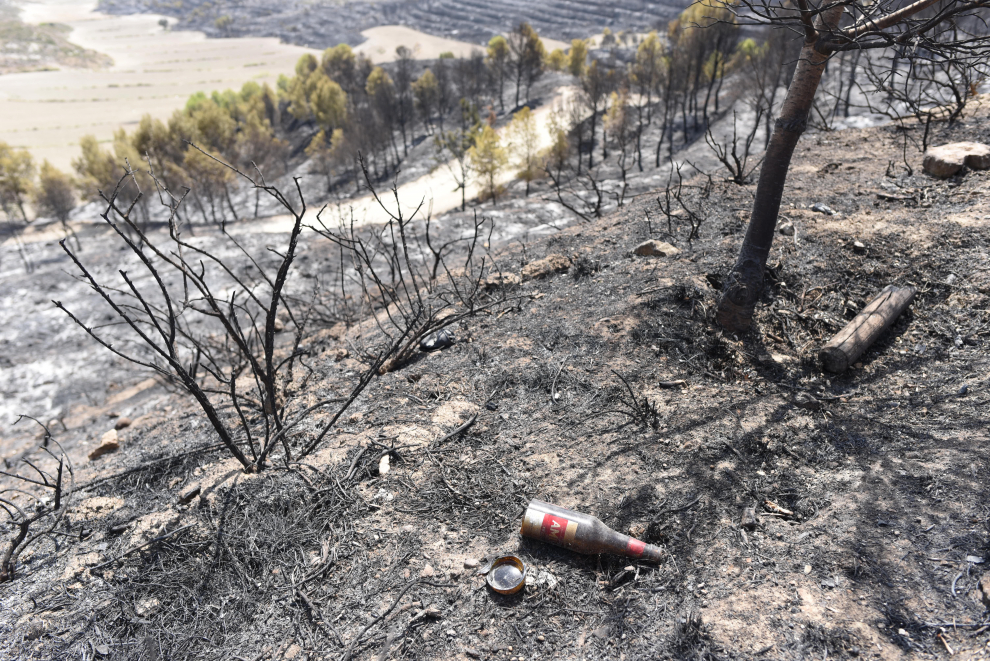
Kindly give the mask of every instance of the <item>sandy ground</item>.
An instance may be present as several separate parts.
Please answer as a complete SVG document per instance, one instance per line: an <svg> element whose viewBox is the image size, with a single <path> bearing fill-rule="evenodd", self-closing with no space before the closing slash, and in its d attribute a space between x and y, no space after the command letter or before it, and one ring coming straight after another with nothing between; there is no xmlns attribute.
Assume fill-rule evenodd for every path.
<svg viewBox="0 0 990 661"><path fill-rule="evenodd" d="M405 26L395 25L386 25L373 28L360 32L367 40L354 50L365 54L376 64L395 61L395 50L399 45L404 45L412 50L415 59L435 59L445 52L451 52L456 57L468 57L474 49L482 49L479 45L444 38L426 34Z"/></svg>
<svg viewBox="0 0 990 661"><path fill-rule="evenodd" d="M240 87L247 81L274 83L280 73L291 72L298 57L309 50L265 38L207 40L201 33L162 31L156 15L114 16L92 12L95 2L54 1L25 4L22 19L29 23L58 22L72 26L71 41L111 56L115 64L106 70L64 70L18 74L0 77L0 140L29 149L37 160L46 159L66 170L77 153L80 136L92 133L101 141L111 140L114 129L136 125L145 112L165 120L195 92Z"/></svg>
<svg viewBox="0 0 990 661"><path fill-rule="evenodd" d="M97 3L47 0L23 4L22 20L29 23L58 22L72 26L71 42L110 55L115 65L105 70L67 69L0 76L0 140L30 150L37 160L47 159L62 169L69 169L78 152L78 141L85 134L95 134L100 141L110 141L116 128L133 128L145 113L165 120L195 92L239 88L248 81L274 84L279 74L291 73L298 58L304 53L317 51L283 43L273 38L208 39L201 32L165 31L157 24L161 16L152 14L115 16L92 11ZM394 48L404 44L413 49L418 58L432 58L447 50L459 55L469 53L473 45L431 36L398 26L383 26L364 32L369 41L361 47L376 63L394 59Z"/></svg>

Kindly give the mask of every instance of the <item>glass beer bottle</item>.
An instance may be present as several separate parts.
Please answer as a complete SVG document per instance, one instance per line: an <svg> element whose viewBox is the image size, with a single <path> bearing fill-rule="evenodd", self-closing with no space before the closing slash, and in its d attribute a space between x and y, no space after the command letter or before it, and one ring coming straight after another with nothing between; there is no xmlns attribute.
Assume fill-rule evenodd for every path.
<svg viewBox="0 0 990 661"><path fill-rule="evenodd" d="M521 530L523 536L554 544L584 554L608 553L657 562L662 560L661 550L657 547L620 533L610 528L595 517L534 499L530 503L524 515Z"/></svg>

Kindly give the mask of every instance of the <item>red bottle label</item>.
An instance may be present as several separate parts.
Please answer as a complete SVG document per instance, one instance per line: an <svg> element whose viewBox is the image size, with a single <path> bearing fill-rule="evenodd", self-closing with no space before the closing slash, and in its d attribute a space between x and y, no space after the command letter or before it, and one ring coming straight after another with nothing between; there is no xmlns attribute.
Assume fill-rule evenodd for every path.
<svg viewBox="0 0 990 661"><path fill-rule="evenodd" d="M541 534L543 538L552 543L563 545L572 542L578 529L578 524L563 517L556 516L548 513L544 515L541 527Z"/></svg>
<svg viewBox="0 0 990 661"><path fill-rule="evenodd" d="M627 549L631 556L636 557L641 557L647 545L643 542L634 538L630 538L627 544Z"/></svg>

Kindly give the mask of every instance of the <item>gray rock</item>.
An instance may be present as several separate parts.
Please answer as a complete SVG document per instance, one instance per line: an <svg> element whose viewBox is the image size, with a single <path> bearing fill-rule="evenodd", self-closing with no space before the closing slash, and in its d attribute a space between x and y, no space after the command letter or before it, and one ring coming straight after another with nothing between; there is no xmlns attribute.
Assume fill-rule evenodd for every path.
<svg viewBox="0 0 990 661"><path fill-rule="evenodd" d="M795 233L795 228L793 224L789 222L785 222L779 226L778 230L781 235L788 236L793 236Z"/></svg>
<svg viewBox="0 0 990 661"><path fill-rule="evenodd" d="M981 143L971 142L958 142L931 148L925 154L923 161L923 169L929 175L941 178L945 178L957 174L964 166L981 170L990 169L990 146Z"/></svg>

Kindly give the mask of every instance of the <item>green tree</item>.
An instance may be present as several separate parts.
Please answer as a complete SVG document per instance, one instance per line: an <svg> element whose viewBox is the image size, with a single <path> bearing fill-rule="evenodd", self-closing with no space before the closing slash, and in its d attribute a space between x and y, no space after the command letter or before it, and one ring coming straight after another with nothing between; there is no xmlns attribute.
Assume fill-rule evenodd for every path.
<svg viewBox="0 0 990 661"><path fill-rule="evenodd" d="M514 164L517 169L517 176L526 183L526 196L529 196L531 182L540 176L541 170L541 161L537 147L539 138L535 117L528 106L524 106L521 110L515 113L506 130L509 144L513 155L515 159Z"/></svg>
<svg viewBox="0 0 990 661"><path fill-rule="evenodd" d="M660 88L662 79L664 75L664 51L663 46L656 32L652 31L638 46L635 60L631 66L629 76L630 82L636 89L639 99L637 106L637 117L638 127L636 133L636 151L639 170L643 170L642 160L641 137L645 126L652 123L652 113L654 102L654 94Z"/></svg>
<svg viewBox="0 0 990 661"><path fill-rule="evenodd" d="M497 196L502 187L498 183L498 177L509 161L505 148L501 146L499 136L492 126L486 123L480 132L475 136L474 145L469 149L468 154L472 169L482 184L482 199L492 198L493 204L497 203Z"/></svg>
<svg viewBox="0 0 990 661"><path fill-rule="evenodd" d="M487 60L489 68L493 74L498 87L498 95L500 110L504 113L504 84L509 65L511 54L508 43L504 37L500 35L495 35L489 42L487 48Z"/></svg>
<svg viewBox="0 0 990 661"><path fill-rule="evenodd" d="M520 91L525 84L527 101L531 85L542 75L545 49L536 31L527 22L521 22L509 35L507 42L511 57L510 62L515 80L516 89L515 96L515 108L520 106Z"/></svg>
<svg viewBox="0 0 990 661"><path fill-rule="evenodd" d="M461 211L466 209L466 187L471 168L471 164L468 158L469 151L474 144L475 139L482 129L477 107L463 98L460 103L460 122L458 128L447 131L442 130L435 138L436 157L440 164L448 168L462 194Z"/></svg>
<svg viewBox="0 0 990 661"><path fill-rule="evenodd" d="M335 148L344 141L343 129L337 128L328 136L325 131L321 129L305 148L305 153L324 176L326 180L327 192L332 194L333 188L333 178L337 162Z"/></svg>
<svg viewBox="0 0 990 661"><path fill-rule="evenodd" d="M25 199L32 191L32 182L34 174L34 166L31 156L26 150L12 148L6 143L0 141L0 204L9 218L12 217L12 206L16 206L20 213L22 219L25 223L29 222L24 206Z"/></svg>
<svg viewBox="0 0 990 661"><path fill-rule="evenodd" d="M580 77L584 74L588 52L587 44L584 40L578 39L573 39L571 43L571 47L568 52L568 62L567 67L572 76Z"/></svg>
<svg viewBox="0 0 990 661"><path fill-rule="evenodd" d="M561 108L557 108L550 115L547 128L550 139L550 145L542 151L540 156L547 171L552 174L555 181L559 181L563 170L567 165L571 148L566 112Z"/></svg>
<svg viewBox="0 0 990 661"><path fill-rule="evenodd" d="M583 101L587 109L591 111L590 121L590 145L588 161L588 168L593 168L593 158L596 126L598 113L605 108L608 95L614 88L614 71L605 68L605 65L600 66L598 60L593 60L587 68L580 80Z"/></svg>
<svg viewBox="0 0 990 661"><path fill-rule="evenodd" d="M76 204L74 188L75 184L72 177L62 172L45 160L40 168L38 184L34 192L34 201L36 209L43 214L59 221L66 235L75 237L77 248L80 242L67 222L70 215Z"/></svg>
<svg viewBox="0 0 990 661"><path fill-rule="evenodd" d="M113 156L101 147L94 135L86 135L80 140L81 156L72 161L73 168L80 177L79 185L84 199L90 200L99 199L99 191L103 191L108 195L113 191L118 180L117 169Z"/></svg>
<svg viewBox="0 0 990 661"><path fill-rule="evenodd" d="M331 133L336 128L343 126L347 116L347 96L340 85L324 75L319 75L309 98L309 103L313 114L318 124L326 131Z"/></svg>
<svg viewBox="0 0 990 661"><path fill-rule="evenodd" d="M336 82L349 94L353 94L359 90L357 58L349 45L345 44L340 44L334 47L326 49L322 54L320 66L325 76Z"/></svg>
<svg viewBox="0 0 990 661"><path fill-rule="evenodd" d="M413 84L412 88L416 109L420 114L425 130L432 131L432 125L431 118L437 104L438 90L438 86L437 79L428 67Z"/></svg>
<svg viewBox="0 0 990 661"><path fill-rule="evenodd" d="M628 187L627 178L628 168L628 151L631 140L629 102L629 95L628 90L624 88L619 92L612 92L609 98L608 108L603 117L603 144L610 138L615 147L619 150L617 161L621 174L622 188L617 201L618 206L622 206Z"/></svg>
<svg viewBox="0 0 990 661"><path fill-rule="evenodd" d="M558 72L564 71L568 63L568 56L560 49L555 49L546 56L545 66L549 71Z"/></svg>
<svg viewBox="0 0 990 661"><path fill-rule="evenodd" d="M395 86L391 78L383 68L375 67L369 76L366 83L366 91L382 128L392 145L396 163L400 160L394 137L394 130L397 120L397 107Z"/></svg>
<svg viewBox="0 0 990 661"><path fill-rule="evenodd" d="M233 172L219 161L221 155L214 153L208 153L195 148L190 148L186 154L184 165L187 172L196 185L197 189L205 195L208 201L213 222L217 224L223 225L226 219L223 209L223 201L227 202L235 220L239 219L229 197L229 185L233 180Z"/></svg>
<svg viewBox="0 0 990 661"><path fill-rule="evenodd" d="M40 168L38 184L34 192L34 202L39 211L65 224L76 203L74 189L75 183L71 176L67 175L45 160Z"/></svg>

